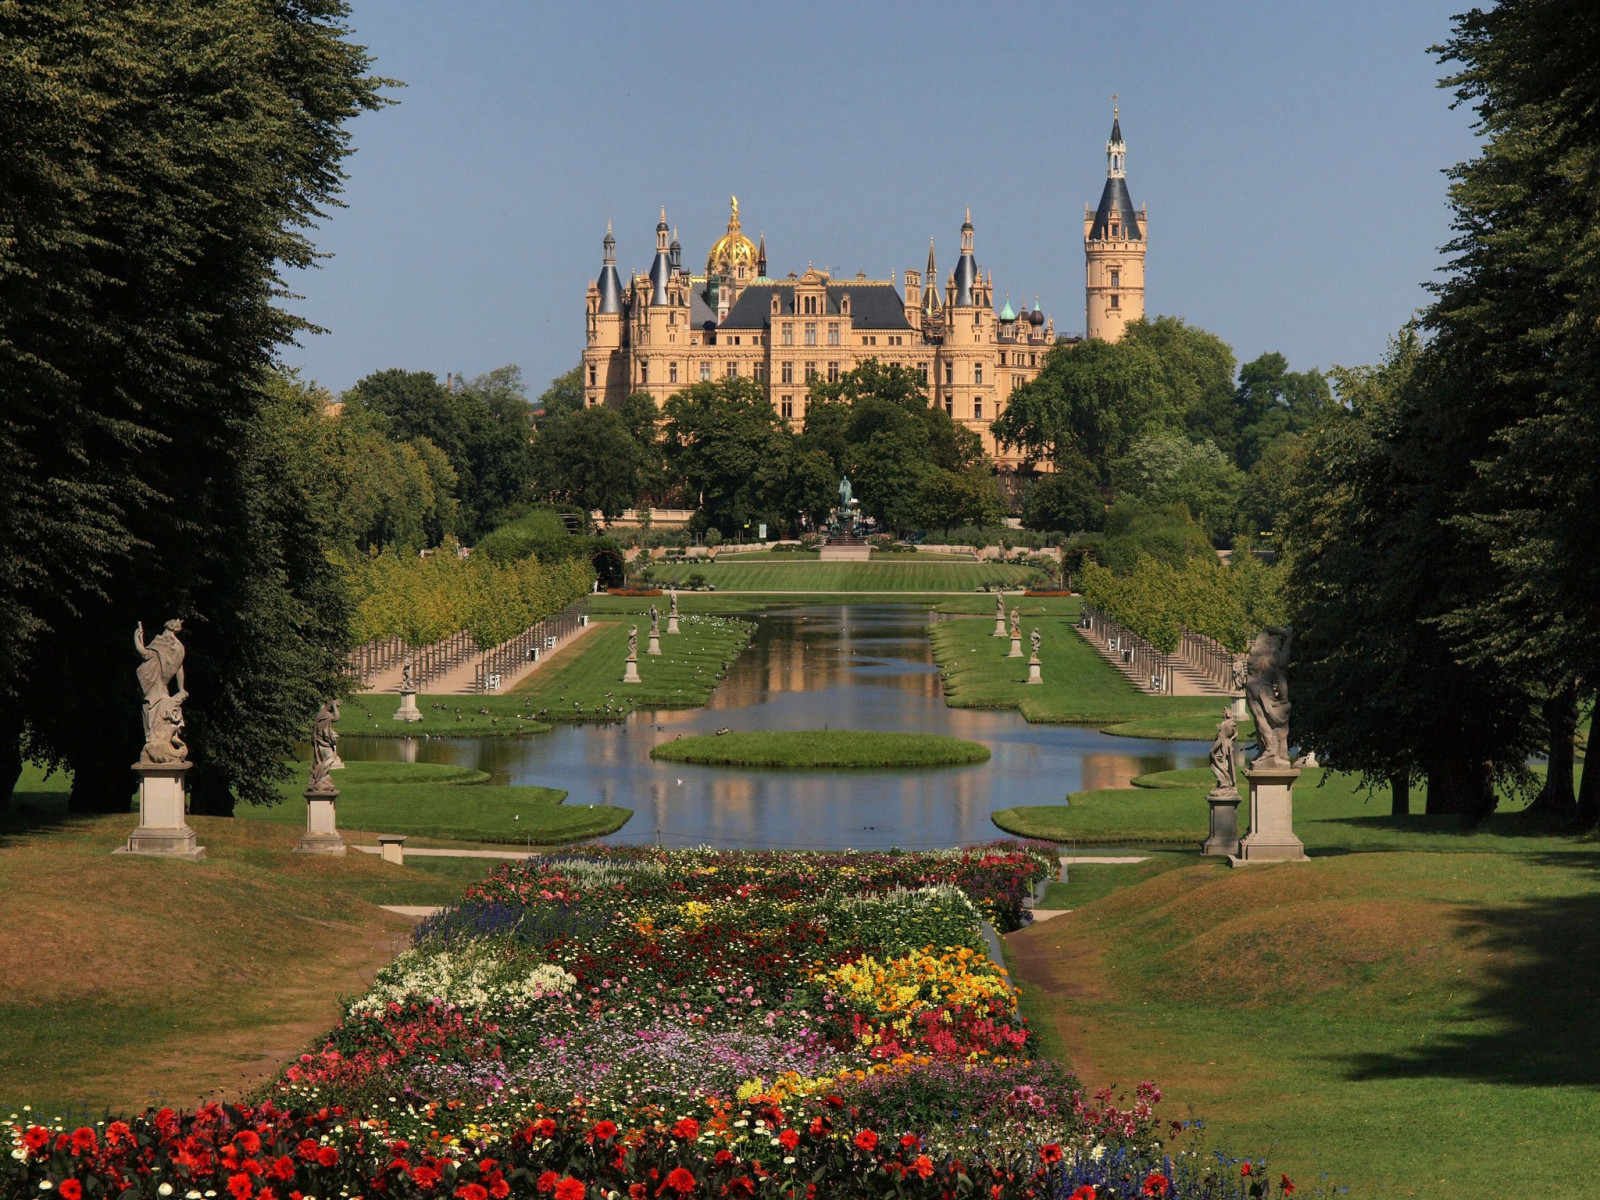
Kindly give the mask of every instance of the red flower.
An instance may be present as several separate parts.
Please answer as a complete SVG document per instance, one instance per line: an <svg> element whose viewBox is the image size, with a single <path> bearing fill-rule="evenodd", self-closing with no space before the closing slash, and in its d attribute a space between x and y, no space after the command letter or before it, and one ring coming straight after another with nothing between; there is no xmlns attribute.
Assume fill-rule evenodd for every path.
<svg viewBox="0 0 1600 1200"><path fill-rule="evenodd" d="M1076 1189L1071 1195L1069 1200L1096 1200L1096 1193L1093 1186L1085 1184Z"/></svg>
<svg viewBox="0 0 1600 1200"><path fill-rule="evenodd" d="M311 1161L317 1158L318 1147L316 1142L310 1139L304 1139L296 1146L296 1153L299 1158L305 1161Z"/></svg>
<svg viewBox="0 0 1600 1200"><path fill-rule="evenodd" d="M81 1183L75 1179L66 1179L58 1186L58 1194L62 1200L82 1200L83 1193Z"/></svg>
<svg viewBox="0 0 1600 1200"><path fill-rule="evenodd" d="M495 1170L488 1178L487 1188L489 1196L494 1200L504 1200L510 1194L510 1188L501 1171Z"/></svg>
<svg viewBox="0 0 1600 1200"><path fill-rule="evenodd" d="M695 1190L697 1182L693 1174L684 1168L676 1167L668 1174L665 1181L665 1186L676 1192L681 1196L687 1195Z"/></svg>
<svg viewBox="0 0 1600 1200"><path fill-rule="evenodd" d="M242 1130L234 1136L234 1142L244 1150L247 1155L253 1156L259 1152L262 1144L259 1135L250 1130Z"/></svg>
<svg viewBox="0 0 1600 1200"><path fill-rule="evenodd" d="M568 1176L563 1178L556 1184L555 1195L556 1200L583 1200L587 1192L586 1186L578 1179Z"/></svg>
<svg viewBox="0 0 1600 1200"><path fill-rule="evenodd" d="M548 1193L554 1191L559 1179L558 1175L553 1170L545 1170L538 1178L536 1184L537 1190L542 1193Z"/></svg>
<svg viewBox="0 0 1600 1200"><path fill-rule="evenodd" d="M780 1143L786 1150L793 1151L797 1146L800 1140L797 1132L792 1129L785 1129L779 1136Z"/></svg>
<svg viewBox="0 0 1600 1200"><path fill-rule="evenodd" d="M287 1156L280 1156L268 1166L266 1173L269 1178L280 1181L286 1181L293 1177L295 1167L292 1159Z"/></svg>
<svg viewBox="0 0 1600 1200"><path fill-rule="evenodd" d="M461 1200L488 1200L488 1193L486 1189L477 1183L464 1183L458 1186L455 1195Z"/></svg>
<svg viewBox="0 0 1600 1200"><path fill-rule="evenodd" d="M908 1150L914 1148L919 1144L920 1140L917 1135L906 1134L900 1140L900 1145Z"/></svg>
<svg viewBox="0 0 1600 1200"><path fill-rule="evenodd" d="M874 1151L878 1143L878 1135L872 1130L862 1130L854 1137L854 1145L861 1150L870 1152Z"/></svg>
<svg viewBox="0 0 1600 1200"><path fill-rule="evenodd" d="M1061 1148L1058 1143L1049 1143L1041 1146L1039 1153L1042 1162L1048 1165L1052 1165L1060 1162L1063 1156Z"/></svg>
<svg viewBox="0 0 1600 1200"><path fill-rule="evenodd" d="M1251 1164L1247 1160L1241 1164L1241 1176L1246 1177L1250 1176L1252 1172Z"/></svg>
<svg viewBox="0 0 1600 1200"><path fill-rule="evenodd" d="M602 1120L593 1127L593 1135L602 1140L609 1140L618 1134L617 1126L609 1120Z"/></svg>
<svg viewBox="0 0 1600 1200"><path fill-rule="evenodd" d="M413 1183L423 1190L430 1190L440 1182L441 1175L436 1169L425 1165L420 1165L410 1169L409 1173Z"/></svg>
<svg viewBox="0 0 1600 1200"><path fill-rule="evenodd" d="M647 1190L645 1186L641 1183L634 1183L629 1185L628 1193L631 1200L646 1200Z"/></svg>
<svg viewBox="0 0 1600 1200"><path fill-rule="evenodd" d="M734 1155L724 1147L716 1151L713 1161L716 1165L721 1166L733 1161Z"/></svg>
<svg viewBox="0 0 1600 1200"><path fill-rule="evenodd" d="M545 1138L550 1138L554 1136L557 1129L556 1122L550 1118L543 1118L534 1123L533 1128L534 1135Z"/></svg>
<svg viewBox="0 0 1600 1200"><path fill-rule="evenodd" d="M1162 1197L1167 1195L1170 1189L1170 1182L1166 1176L1158 1172L1153 1172L1146 1177L1143 1184L1143 1194L1148 1197Z"/></svg>
<svg viewBox="0 0 1600 1200"><path fill-rule="evenodd" d="M28 1127L23 1136L24 1145L31 1151L36 1153L44 1149L48 1146L50 1139L49 1131L42 1127L36 1125Z"/></svg>
<svg viewBox="0 0 1600 1200"><path fill-rule="evenodd" d="M339 1155L337 1149L331 1146L323 1146L317 1151L316 1158L319 1165L325 1168L331 1168L337 1164Z"/></svg>
<svg viewBox="0 0 1600 1200"><path fill-rule="evenodd" d="M229 1193L237 1200L249 1200L254 1192L253 1182L250 1175L245 1173L231 1175L227 1185Z"/></svg>
<svg viewBox="0 0 1600 1200"><path fill-rule="evenodd" d="M93 1152L97 1146L97 1137L95 1131L88 1127L83 1127L74 1131L71 1135L71 1148L74 1155Z"/></svg>
<svg viewBox="0 0 1600 1200"><path fill-rule="evenodd" d="M835 1094L825 1097L825 1103L830 1107L836 1109L840 1109L844 1107L844 1102L841 1096Z"/></svg>
<svg viewBox="0 0 1600 1200"><path fill-rule="evenodd" d="M910 1167L911 1172L917 1174L921 1179L926 1180L932 1175L934 1168L931 1158L926 1155L918 1155L913 1161Z"/></svg>
<svg viewBox="0 0 1600 1200"><path fill-rule="evenodd" d="M108 1144L114 1146L121 1144L125 1141L129 1142L133 1141L131 1128L123 1121L118 1120L110 1123L106 1131L105 1137Z"/></svg>
<svg viewBox="0 0 1600 1200"><path fill-rule="evenodd" d="M1280 1188L1284 1195L1292 1195L1297 1189L1290 1179L1286 1174L1281 1174L1280 1179Z"/></svg>
<svg viewBox="0 0 1600 1200"><path fill-rule="evenodd" d="M687 1141L692 1141L698 1137L700 1130L699 1122L691 1118L682 1118L673 1126L672 1131L673 1136Z"/></svg>

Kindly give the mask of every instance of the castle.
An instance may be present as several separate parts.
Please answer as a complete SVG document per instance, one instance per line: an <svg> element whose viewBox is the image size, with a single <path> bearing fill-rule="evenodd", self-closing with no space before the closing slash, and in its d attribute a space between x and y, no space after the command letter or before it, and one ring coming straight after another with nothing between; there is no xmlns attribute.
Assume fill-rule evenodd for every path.
<svg viewBox="0 0 1600 1200"><path fill-rule="evenodd" d="M738 202L734 197L726 233L710 247L703 275L687 270L663 208L656 229L656 253L650 269L624 283L616 267L616 242L608 221L601 274L587 289L583 372L586 404L618 404L631 392L647 393L659 404L689 384L725 378L757 380L783 418L798 428L803 423L809 384L819 378L834 380L870 358L919 372L932 402L980 436L987 451L1003 466L1013 465L1016 457L1002 452L988 428L1012 392L1036 376L1056 337L1054 322L1038 309L994 308L993 278L977 264L970 208L960 229L960 257L940 288L932 240L925 271L906 269L901 290L892 279L840 278L814 268L776 280L768 276L765 238L755 245L742 231ZM1125 148L1116 112L1107 149L1107 178L1098 207L1085 210L1086 336L1115 341L1144 310L1145 211L1134 211L1125 176Z"/></svg>

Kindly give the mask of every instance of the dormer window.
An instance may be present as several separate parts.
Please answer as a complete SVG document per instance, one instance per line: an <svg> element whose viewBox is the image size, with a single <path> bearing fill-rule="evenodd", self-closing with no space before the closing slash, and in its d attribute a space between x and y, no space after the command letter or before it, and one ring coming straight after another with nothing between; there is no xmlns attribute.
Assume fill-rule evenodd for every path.
<svg viewBox="0 0 1600 1200"><path fill-rule="evenodd" d="M1113 239L1119 237L1120 231L1120 226L1118 222L1113 221L1110 226L1110 235Z"/></svg>

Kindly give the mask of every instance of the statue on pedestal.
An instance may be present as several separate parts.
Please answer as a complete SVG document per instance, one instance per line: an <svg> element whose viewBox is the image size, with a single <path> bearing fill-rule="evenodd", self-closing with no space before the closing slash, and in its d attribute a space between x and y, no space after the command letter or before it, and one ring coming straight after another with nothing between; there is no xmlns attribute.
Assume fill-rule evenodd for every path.
<svg viewBox="0 0 1600 1200"><path fill-rule="evenodd" d="M331 772L345 767L336 750L338 738L334 725L340 718L340 700L334 699L327 702L319 711L314 719L311 742L312 757L307 794L338 794L331 778Z"/></svg>
<svg viewBox="0 0 1600 1200"><path fill-rule="evenodd" d="M402 677L400 690L402 694L415 693L415 688L413 678L413 656L408 652L405 656L402 663Z"/></svg>
<svg viewBox="0 0 1600 1200"><path fill-rule="evenodd" d="M638 626L630 626L628 641L628 658L635 661L637 657Z"/></svg>
<svg viewBox="0 0 1600 1200"><path fill-rule="evenodd" d="M1215 739L1210 750L1210 765L1216 780L1216 785L1211 793L1212 797L1237 796L1237 782L1234 756L1238 727L1230 709L1224 709L1224 717L1218 726Z"/></svg>
<svg viewBox="0 0 1600 1200"><path fill-rule="evenodd" d="M137 623L134 644L142 660L135 671L144 699L144 731L148 737L155 705L163 699L171 697L174 681L177 692L186 697L183 666L186 650L176 635L183 627L180 619L166 621L163 631L146 645L142 622Z"/></svg>
<svg viewBox="0 0 1600 1200"><path fill-rule="evenodd" d="M1020 613L1017 608L1013 608L1010 613L1010 636L1014 639L1020 640L1021 635L1020 628Z"/></svg>
<svg viewBox="0 0 1600 1200"><path fill-rule="evenodd" d="M659 636L659 614L656 605L652 604L650 609L651 625L651 637Z"/></svg>
<svg viewBox="0 0 1600 1200"><path fill-rule="evenodd" d="M186 775L190 767L187 747L182 738L184 723L183 706L188 697L184 671L185 649L177 635L182 628L181 620L167 620L162 632L146 644L142 622L136 625L134 645L141 659L135 674L144 700L141 717L145 741L133 771L139 776L139 824L118 852L196 860L204 858L204 848L197 845L196 833L186 823L187 802Z"/></svg>
<svg viewBox="0 0 1600 1200"><path fill-rule="evenodd" d="M670 597L669 619L678 617L678 598L675 586L671 590Z"/></svg>
<svg viewBox="0 0 1600 1200"><path fill-rule="evenodd" d="M853 487L847 475L841 479L838 487L839 507L842 512L848 512L853 499Z"/></svg>
<svg viewBox="0 0 1600 1200"><path fill-rule="evenodd" d="M1292 629L1281 627L1267 627L1258 634L1248 654L1246 668L1245 697L1250 714L1255 724L1258 754L1252 765L1261 768L1292 768L1288 750L1288 727L1290 708L1286 672L1290 659Z"/></svg>

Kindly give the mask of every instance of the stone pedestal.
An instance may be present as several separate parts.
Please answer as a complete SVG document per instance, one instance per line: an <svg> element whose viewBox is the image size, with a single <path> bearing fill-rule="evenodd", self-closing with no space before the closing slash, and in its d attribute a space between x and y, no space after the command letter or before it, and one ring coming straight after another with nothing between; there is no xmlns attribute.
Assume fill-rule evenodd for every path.
<svg viewBox="0 0 1600 1200"><path fill-rule="evenodd" d="M1004 638L1008 636L1007 623L1005 616L997 616L993 636L997 638Z"/></svg>
<svg viewBox="0 0 1600 1200"><path fill-rule="evenodd" d="M404 847L406 839L405 835L380 834L377 839L380 850L380 855L383 862L399 865L404 865Z"/></svg>
<svg viewBox="0 0 1600 1200"><path fill-rule="evenodd" d="M316 792L308 791L304 793L307 804L307 817L306 830L295 850L302 853L336 856L344 856L348 851L336 827L335 801L338 794L337 789L326 792Z"/></svg>
<svg viewBox="0 0 1600 1200"><path fill-rule="evenodd" d="M1233 702L1233 716L1236 721L1241 723L1249 719L1246 700L1241 696L1235 698Z"/></svg>
<svg viewBox="0 0 1600 1200"><path fill-rule="evenodd" d="M1210 812L1209 837L1201 843L1200 852L1204 855L1233 857L1239 853L1238 819L1237 811L1242 799L1234 788L1225 791L1214 790L1207 796Z"/></svg>
<svg viewBox="0 0 1600 1200"><path fill-rule="evenodd" d="M197 833L186 824L186 774L190 767L190 763L152 764L140 762L132 767L139 777L140 824L129 836L125 845L114 852L196 861L204 859L204 847L197 845Z"/></svg>
<svg viewBox="0 0 1600 1200"><path fill-rule="evenodd" d="M1292 787L1301 772L1293 767L1252 767L1241 772L1248 783L1250 798L1250 832L1240 841L1237 854L1229 857L1234 866L1270 862L1308 862L1302 842L1295 836L1292 826Z"/></svg>
<svg viewBox="0 0 1600 1200"><path fill-rule="evenodd" d="M678 622L678 617L675 615L669 615L666 633L669 635L676 635L680 634L680 630Z"/></svg>
<svg viewBox="0 0 1600 1200"><path fill-rule="evenodd" d="M641 681L637 669L637 662L635 656L631 656L626 660L625 673L622 683L640 683Z"/></svg>
<svg viewBox="0 0 1600 1200"><path fill-rule="evenodd" d="M1026 684L1031 685L1042 685L1041 666L1040 662L1036 658L1029 661L1029 674Z"/></svg>
<svg viewBox="0 0 1600 1200"><path fill-rule="evenodd" d="M402 692L400 696L400 704L394 716L395 720L407 722L418 722L423 720L423 716L417 708L415 692Z"/></svg>
<svg viewBox="0 0 1600 1200"><path fill-rule="evenodd" d="M659 634L652 632L649 636L647 650L648 655L658 656L662 654Z"/></svg>
<svg viewBox="0 0 1600 1200"><path fill-rule="evenodd" d="M1018 658L1023 657L1020 636L1012 636L1010 640L1010 650L1007 656L1009 658Z"/></svg>

